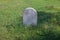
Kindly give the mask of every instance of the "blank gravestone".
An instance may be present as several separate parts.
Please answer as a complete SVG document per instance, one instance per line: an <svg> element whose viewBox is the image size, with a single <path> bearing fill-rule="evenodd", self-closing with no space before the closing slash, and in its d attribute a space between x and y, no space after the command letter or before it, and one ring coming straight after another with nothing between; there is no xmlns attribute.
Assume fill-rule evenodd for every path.
<svg viewBox="0 0 60 40"><path fill-rule="evenodd" d="M37 11L33 8L30 7L26 8L23 14L23 24L29 26L29 25L36 26L37 26Z"/></svg>

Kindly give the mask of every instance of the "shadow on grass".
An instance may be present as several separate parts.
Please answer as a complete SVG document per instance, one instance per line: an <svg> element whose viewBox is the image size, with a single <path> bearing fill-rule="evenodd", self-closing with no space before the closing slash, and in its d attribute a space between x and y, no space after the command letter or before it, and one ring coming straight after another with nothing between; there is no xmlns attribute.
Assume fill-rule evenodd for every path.
<svg viewBox="0 0 60 40"><path fill-rule="evenodd" d="M42 11L38 11L38 24L41 24L47 22L51 22L51 19L55 18L55 15L52 13Z"/></svg>
<svg viewBox="0 0 60 40"><path fill-rule="evenodd" d="M42 24L47 23L51 24L52 23L55 25L59 25L60 27L60 12L55 12L55 13L42 11L37 11L38 13L38 20L37 18L38 22L38 25Z"/></svg>

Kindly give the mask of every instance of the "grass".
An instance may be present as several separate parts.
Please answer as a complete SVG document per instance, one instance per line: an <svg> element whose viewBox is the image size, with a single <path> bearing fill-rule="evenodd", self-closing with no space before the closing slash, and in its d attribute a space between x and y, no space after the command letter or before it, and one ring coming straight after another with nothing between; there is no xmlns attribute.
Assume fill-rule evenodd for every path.
<svg viewBox="0 0 60 40"><path fill-rule="evenodd" d="M60 40L60 35L59 37L60 33L59 30L60 32L60 0L0 0L0 40ZM38 23L37 27L30 27L32 26L27 27L22 24L22 18L23 12L26 7L29 7L30 6L36 9L38 13Z"/></svg>

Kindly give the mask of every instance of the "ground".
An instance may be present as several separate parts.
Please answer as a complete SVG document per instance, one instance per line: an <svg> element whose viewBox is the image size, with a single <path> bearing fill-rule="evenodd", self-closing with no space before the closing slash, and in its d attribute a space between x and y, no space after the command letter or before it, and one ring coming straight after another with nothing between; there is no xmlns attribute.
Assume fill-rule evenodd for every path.
<svg viewBox="0 0 60 40"><path fill-rule="evenodd" d="M60 33L60 0L0 0L0 40L60 40L60 35L59 37ZM22 22L22 17L24 9L28 7L32 7L36 9L38 13L38 24L36 27L34 26L35 27L31 26L24 26Z"/></svg>

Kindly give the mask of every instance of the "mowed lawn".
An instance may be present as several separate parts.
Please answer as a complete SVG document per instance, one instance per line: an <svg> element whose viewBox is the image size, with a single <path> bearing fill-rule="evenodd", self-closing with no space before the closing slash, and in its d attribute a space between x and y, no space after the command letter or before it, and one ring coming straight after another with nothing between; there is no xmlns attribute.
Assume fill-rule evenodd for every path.
<svg viewBox="0 0 60 40"><path fill-rule="evenodd" d="M56 29L52 31L57 34L57 33L60 34L59 30L60 31L60 25L57 25L60 24L60 0L0 0L0 40L40 40L40 34L45 34L41 31L41 28L44 29L43 31L45 31L46 34L48 32L48 29L47 29L48 27L53 26L53 27ZM45 20L43 20L43 23L39 23L37 27L26 27L22 24L22 16L24 11L24 9L28 7L32 7L35 8L37 11L43 11L43 12L47 12L47 14L44 14L44 13L40 15L43 15L43 17L45 17L44 15L46 15L47 17L50 17L48 16L49 15L49 13L53 13L54 15L56 14L56 15L59 15L59 16L56 16L58 20L58 23L57 24L55 23L56 22L56 18L54 18L52 17L51 24L50 21L48 21L45 23L44 21L46 20L47 18ZM41 37L42 39L41 40L45 39ZM49 22L48 24L47 22ZM57 13L57 12L59 12ZM54 27L54 26L56 26ZM47 28L45 29L45 28ZM58 32L56 33L56 32ZM53 15L52 16L53 16ZM53 21L53 22L52 21ZM54 23L54 24L53 23ZM56 27L56 28L55 27Z"/></svg>

